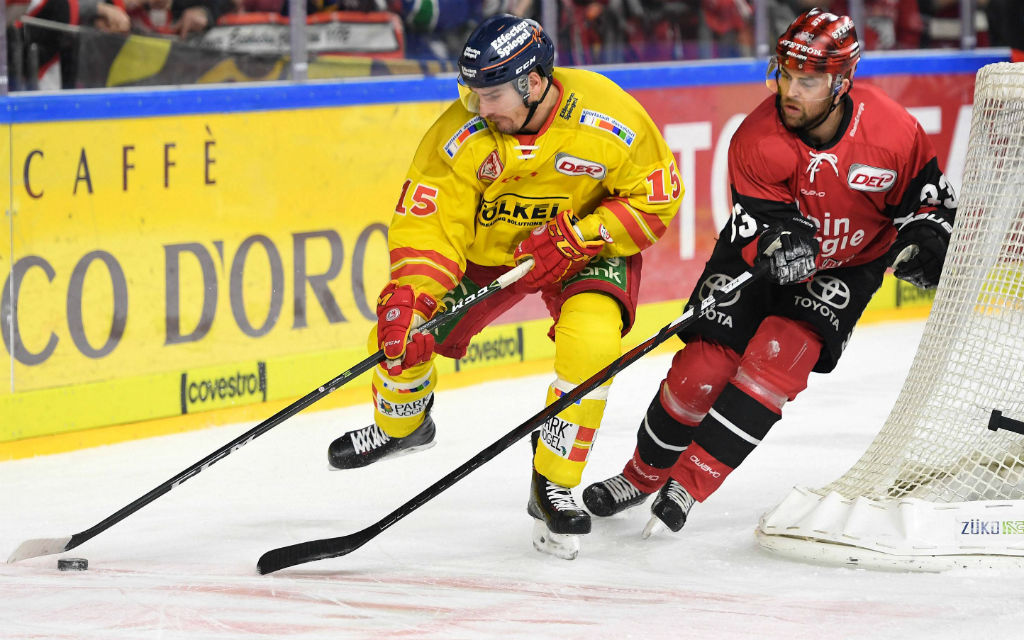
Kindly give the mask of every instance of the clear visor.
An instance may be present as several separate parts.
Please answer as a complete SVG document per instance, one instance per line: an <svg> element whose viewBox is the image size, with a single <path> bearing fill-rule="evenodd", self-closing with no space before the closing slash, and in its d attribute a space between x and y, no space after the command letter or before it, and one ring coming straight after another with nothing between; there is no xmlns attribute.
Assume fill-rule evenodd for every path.
<svg viewBox="0 0 1024 640"><path fill-rule="evenodd" d="M765 81L767 88L773 93L785 98L801 102L823 102L832 100L832 93L830 89L833 84L833 74L817 73L808 73L784 68L779 65L777 56L772 56L769 61Z"/></svg>
<svg viewBox="0 0 1024 640"><path fill-rule="evenodd" d="M461 102L471 113L481 113L481 106L486 113L504 113L523 105L522 98L513 85L514 81L507 82L499 85L481 88L472 88L464 85L460 75L458 87Z"/></svg>

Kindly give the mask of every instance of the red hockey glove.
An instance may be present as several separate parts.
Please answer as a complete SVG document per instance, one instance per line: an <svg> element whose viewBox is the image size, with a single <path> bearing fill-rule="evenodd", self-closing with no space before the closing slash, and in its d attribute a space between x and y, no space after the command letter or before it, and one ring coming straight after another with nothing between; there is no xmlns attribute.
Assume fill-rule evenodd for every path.
<svg viewBox="0 0 1024 640"><path fill-rule="evenodd" d="M383 290L378 298L376 311L378 318L377 336L379 348L383 350L386 360L384 365L390 375L398 375L402 370L426 362L433 352L435 344L434 335L411 331L437 313L438 303L434 298L424 292L417 296L411 285L401 285L393 279Z"/></svg>
<svg viewBox="0 0 1024 640"><path fill-rule="evenodd" d="M576 226L577 220L570 210L563 210L547 223L534 229L528 237L521 242L515 250L514 257L518 263L531 256L536 264L521 280L529 287L539 288L568 279L583 269L592 257L597 255L605 243L603 240L587 241L583 239L579 230Z"/></svg>

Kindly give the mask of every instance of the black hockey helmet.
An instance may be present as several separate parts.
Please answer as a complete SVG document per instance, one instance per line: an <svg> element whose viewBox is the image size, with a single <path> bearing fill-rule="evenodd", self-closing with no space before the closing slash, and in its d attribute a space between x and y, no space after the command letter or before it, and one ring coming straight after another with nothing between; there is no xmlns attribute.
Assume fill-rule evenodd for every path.
<svg viewBox="0 0 1024 640"><path fill-rule="evenodd" d="M486 19L474 30L467 40L459 59L459 83L467 87L476 88L491 87L511 82L526 102L528 98L528 74L535 69L544 77L551 78L554 66L555 48L553 41L536 21L507 14L497 14Z"/></svg>

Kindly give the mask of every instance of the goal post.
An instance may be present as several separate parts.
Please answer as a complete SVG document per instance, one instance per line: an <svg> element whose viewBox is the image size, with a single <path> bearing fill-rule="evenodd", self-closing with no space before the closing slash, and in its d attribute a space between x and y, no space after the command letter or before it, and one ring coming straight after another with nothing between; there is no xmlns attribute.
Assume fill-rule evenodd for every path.
<svg viewBox="0 0 1024 640"><path fill-rule="evenodd" d="M905 570L940 570L960 566L1024 566L1024 435L1010 430L1024 418L1024 64L999 63L983 67L977 74L970 137L956 221L936 296L908 377L884 426L858 462L842 476L819 490L797 487L760 521L755 533L761 547L790 557L823 563Z"/></svg>

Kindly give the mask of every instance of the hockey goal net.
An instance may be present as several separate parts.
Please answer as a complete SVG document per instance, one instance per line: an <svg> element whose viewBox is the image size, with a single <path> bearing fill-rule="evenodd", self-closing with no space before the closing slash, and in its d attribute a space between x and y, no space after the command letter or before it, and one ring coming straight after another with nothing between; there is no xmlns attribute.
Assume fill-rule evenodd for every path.
<svg viewBox="0 0 1024 640"><path fill-rule="evenodd" d="M982 68L977 75L969 146L957 218L941 281L910 372L888 420L862 457L844 475L821 489L796 488L773 510L763 516L756 531L759 543L766 549L804 560L880 568L939 570L959 566L1024 564L1024 436L1010 431L1015 420L1024 420L1024 64L999 63Z"/></svg>

